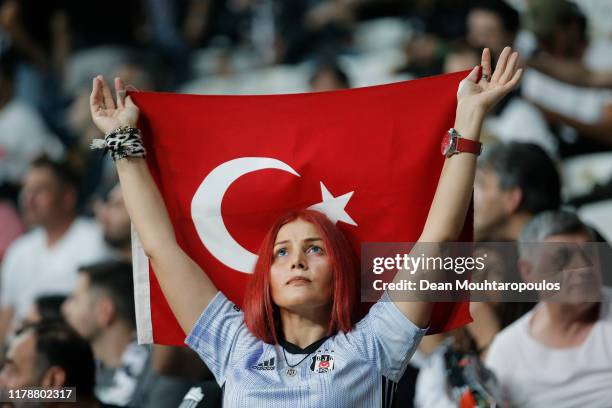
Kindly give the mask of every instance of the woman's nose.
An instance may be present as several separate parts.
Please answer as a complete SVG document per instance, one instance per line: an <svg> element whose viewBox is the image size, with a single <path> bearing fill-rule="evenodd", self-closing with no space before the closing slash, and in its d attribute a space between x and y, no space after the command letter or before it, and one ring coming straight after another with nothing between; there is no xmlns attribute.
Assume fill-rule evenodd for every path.
<svg viewBox="0 0 612 408"><path fill-rule="evenodd" d="M291 264L291 269L307 269L307 264L305 255L300 251L296 251L296 254L295 254Z"/></svg>

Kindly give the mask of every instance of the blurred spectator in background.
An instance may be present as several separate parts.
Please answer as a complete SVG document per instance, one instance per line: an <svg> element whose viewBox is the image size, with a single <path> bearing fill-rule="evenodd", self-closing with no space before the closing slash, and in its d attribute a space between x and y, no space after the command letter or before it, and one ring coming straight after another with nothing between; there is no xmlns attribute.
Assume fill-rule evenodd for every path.
<svg viewBox="0 0 612 408"><path fill-rule="evenodd" d="M520 25L519 12L502 0L483 0L481 1L476 1L470 9L467 18L467 40L469 44L477 50L485 48L489 48L492 53L493 61L496 61L505 46L514 46L516 38Z"/></svg>
<svg viewBox="0 0 612 408"><path fill-rule="evenodd" d="M50 294L48 295L42 295L36 298L32 306L28 312L23 322L25 325L30 324L38 323L42 321L53 320L63 320L63 316L61 310L62 305L65 301L67 297L66 295L56 295Z"/></svg>
<svg viewBox="0 0 612 408"><path fill-rule="evenodd" d="M2 230L0 233L0 265L4 256L4 255L10 244L24 232L24 227L11 199L3 196L0 193L0 225L2 225Z"/></svg>
<svg viewBox="0 0 612 408"><path fill-rule="evenodd" d="M506 401L510 406L531 407L575 407L579 406L600 407L608 406L612 397L612 341L612 309L608 290L601 287L601 278L599 268L585 267L584 259L574 251L572 255L562 257L564 263L558 268L563 274L562 289L578 290L582 296L591 296L602 290L602 303L577 298L554 301L542 301L532 310L500 333L491 345L486 362L498 377ZM561 211L547 211L533 218L525 227L520 237L520 270L526 282L541 281L543 276L549 275L551 264L557 265L557 261L542 262L541 257L547 251L534 249L534 245L541 242L571 243L577 246L595 240L590 230L574 213Z"/></svg>
<svg viewBox="0 0 612 408"><path fill-rule="evenodd" d="M63 307L63 313L68 323L84 338L91 344L97 363L95 392L98 399L104 403L120 406L142 406L139 401L144 397L143 381L150 371L150 350L148 346L138 345L136 341L133 284L131 263L117 261L109 261L90 265L80 268L76 286Z"/></svg>
<svg viewBox="0 0 612 408"><path fill-rule="evenodd" d="M483 407L500 406L499 389L490 370L486 369L475 351L472 341L465 330L459 329L443 335L433 335L437 347L430 353L421 365L416 382L416 391L414 406L418 408L430 408Z"/></svg>
<svg viewBox="0 0 612 408"><path fill-rule="evenodd" d="M22 178L32 160L44 153L55 159L60 159L64 152L64 148L56 137L49 131L39 113L32 107L14 97L15 85L16 57L13 51L0 51L0 185L5 183L18 184Z"/></svg>
<svg viewBox="0 0 612 408"><path fill-rule="evenodd" d="M563 60L581 61L588 46L587 27L587 19L576 4L567 0L534 0L529 2L524 18L525 27L536 35L538 47L535 59L543 54Z"/></svg>
<svg viewBox="0 0 612 408"><path fill-rule="evenodd" d="M323 62L317 65L310 79L310 87L313 92L327 91L345 89L351 87L349 78L336 62Z"/></svg>
<svg viewBox="0 0 612 408"><path fill-rule="evenodd" d="M537 39L538 48L528 63L546 76L533 71L526 76L523 87L526 91L526 96L538 106L550 123L558 127L561 154L563 157L594 152L612 148L612 92L608 90L580 88L570 85L591 86L605 86L611 77L612 61L608 57L589 52L588 21L577 5L566 0L534 0L529 2L524 21L525 27L534 33ZM604 54L612 52L612 47L604 48ZM609 61L603 67L601 61ZM597 69L591 67L597 64Z"/></svg>
<svg viewBox="0 0 612 408"><path fill-rule="evenodd" d="M105 200L97 204L95 208L96 217L102 227L104 239L112 250L116 258L130 262L132 257L131 238L131 222L123 201L123 196L119 185L117 184L108 194Z"/></svg>
<svg viewBox="0 0 612 408"><path fill-rule="evenodd" d="M480 63L480 55L477 49L465 42L459 41L451 44L445 57L443 69L444 73L452 73L471 69Z"/></svg>
<svg viewBox="0 0 612 408"><path fill-rule="evenodd" d="M278 27L275 40L277 52L276 61L284 63L297 63L320 52L333 53L347 50L350 45L350 35L356 20L355 11L352 3L359 3L336 0L318 0L312 1L302 0L291 2L277 2L277 12L275 16L275 22ZM272 1L267 2L272 5Z"/></svg>
<svg viewBox="0 0 612 408"><path fill-rule="evenodd" d="M77 274L77 267L107 255L104 239L118 259L130 260L130 225L110 158L89 152L90 140L101 136L89 118L89 86L93 75L119 76L137 89L195 93L275 93L336 90L469 69L478 63L481 48L489 47L496 56L506 44L521 48L528 67L521 87L488 114L483 127L485 148L478 163L474 200L475 237L480 240L514 241L531 218L545 210L557 210L561 202L560 189L587 194L570 201L576 205L612 197L612 181L591 193L576 188L588 183L605 183L606 154L612 147L612 25L608 22L612 6L608 0L431 0L404 2L397 0L109 0L101 8L82 1L0 0L0 245L0 257L13 240L3 259L0 298L0 339L4 339L10 321L34 321L56 315L62 293L73 291L74 298L66 302L66 311L95 344L102 363L99 377L105 394L128 400L113 384L126 384L133 391L130 404L145 407L176 407L189 388L196 385L181 406L193 407L200 392L204 392L199 408L217 405L220 390L200 360L184 348L157 346L142 354L134 342L134 327L119 323L110 285L94 284L90 273ZM526 310L513 303L480 302L470 305L475 322L451 336L426 336L420 351L435 355L424 367L418 402L428 407L442 402L453 372L446 352L457 346L470 353L485 352L493 337ZM522 323L515 349L507 345L510 334L502 334L498 345L507 360L498 363L505 382L514 367L517 347L536 348L550 360L533 369L541 377L519 388L518 397L540 385L545 390L573 360L574 348L554 349L529 332L541 328L544 305L529 314L532 327ZM394 397L395 406L411 406L415 372L408 370ZM30 162L41 154L69 162L81 181L75 185L74 177L44 160L29 169ZM598 165L586 164L568 175L569 156L598 152ZM94 210L103 231L77 216L77 208L91 215L92 196L110 192ZM589 326L580 322L557 327L551 319L551 333L562 332L560 340ZM599 380L589 371L577 391L570 385L566 391L580 396ZM147 361L142 376L132 375L131 356ZM498 267L506 271L513 267L504 253ZM28 349L19 336L14 356ZM18 211L18 191L22 181L22 219ZM585 361L604 355L597 345ZM596 226L610 238L610 227L603 221ZM602 319L591 331L596 334L605 326ZM577 362L569 378L585 366ZM566 178L562 186L556 159ZM525 397L537 402L539 391ZM589 219L604 219L609 210ZM80 313L90 315L90 320L79 320ZM591 344L590 336L576 351ZM33 229L20 239L26 225ZM319 54L338 58L318 60ZM545 372L537 369L559 363ZM568 405L580 405L569 397Z"/></svg>
<svg viewBox="0 0 612 408"><path fill-rule="evenodd" d="M92 14L91 5L77 0L66 0L63 5L68 21L68 26L70 30L71 46L71 51L93 48L98 46L117 45L122 47L140 45L144 39L144 27L147 21L144 17L143 2L136 0L110 0L101 8ZM114 30L108 30L108 24L111 20ZM120 9L121 13L113 12Z"/></svg>
<svg viewBox="0 0 612 408"><path fill-rule="evenodd" d="M65 16L62 7L63 3L58 1L51 1L39 2L35 0L0 0L0 45L4 43L13 45L18 58L15 77L15 94L18 99L36 108L46 111L58 100L59 80L60 74L68 52L69 39Z"/></svg>
<svg viewBox="0 0 612 408"><path fill-rule="evenodd" d="M100 407L94 396L95 365L91 349L88 343L80 337L66 325L55 321L44 321L39 323L25 326L11 342L0 375L0 389L5 390L10 389L15 390L36 387L42 387L46 389L60 389L64 387L75 387L76 400L81 408ZM48 407L65 406L66 403L42 403L38 406L34 403L20 401L9 405L16 407L28 407L35 406ZM6 397L6 390L2 393Z"/></svg>
<svg viewBox="0 0 612 408"><path fill-rule="evenodd" d="M486 356L489 347L495 336L503 329L531 310L535 303L533 301L536 295L527 291L520 293L508 293L492 290L485 294L481 293L471 297L470 312L474 321L465 327L468 336L473 340L474 350L482 359ZM486 269L472 274L472 281L479 282L486 280L490 282L523 282L518 269L518 250L515 242L494 243L480 242L476 248L477 253L486 257Z"/></svg>
<svg viewBox="0 0 612 408"><path fill-rule="evenodd" d="M0 339L4 339L12 322L19 322L25 315L38 295L51 292L58 293L68 293L73 289L77 276L77 269L80 264L95 261L108 256L108 251L99 228L94 222L77 216L76 207L77 193L75 176L65 163L54 162L44 156L32 162L24 178L20 200L24 221L32 230L18 239L9 247L2 265L2 275L0 323Z"/></svg>
<svg viewBox="0 0 612 408"><path fill-rule="evenodd" d="M612 88L612 67L607 67L607 69L597 70L588 66L580 59L573 58L567 59L556 57L546 52L541 52L526 61L527 65L556 79L571 85L582 87L605 88ZM584 38L579 41L584 41Z"/></svg>
<svg viewBox="0 0 612 408"><path fill-rule="evenodd" d="M517 240L525 224L535 215L542 211L558 209L561 204L561 183L559 174L555 164L541 148L533 144L514 142L505 144L501 143L488 146L478 160L474 190L474 229L475 239L481 241L513 241Z"/></svg>
<svg viewBox="0 0 612 408"><path fill-rule="evenodd" d="M190 58L191 46L197 44L208 32L211 5L212 1L208 0L186 0L182 1L162 0L143 0L141 3L146 16L148 37L153 48L160 58L160 64L167 66L165 78L165 83L175 87L190 78Z"/></svg>
<svg viewBox="0 0 612 408"><path fill-rule="evenodd" d="M81 203L88 203L88 199L96 192L107 191L112 188L117 181L116 171L111 159L106 155L100 155L92 151L89 147L93 139L103 137L91 121L89 102L91 76L75 90L75 98L68 108L67 113L67 130L70 135L70 139L75 141L69 152L69 159L71 163L81 174L81 182L79 186ZM120 76L129 85L129 90L140 91L152 91L157 89L158 83L157 78L153 73L155 69L145 66L147 57L135 52L124 56L113 69L114 76Z"/></svg>
<svg viewBox="0 0 612 408"><path fill-rule="evenodd" d="M531 309L535 303L521 301L520 294L512 293L512 302L508 302L509 294L498 291L491 291L487 293L479 292L476 296L473 292L470 298L481 301L470 301L470 312L474 321L466 326L447 333L430 335L424 338L419 349L425 358L421 364L416 384L415 406L427 408L450 408L458 406L460 398L466 398L467 390L481 402L487 398L488 403L482 406L493 406L494 402L501 403L501 393L493 375L484 368L481 361L486 355L491 342L500 331L515 321ZM521 282L517 267L517 251L514 243L482 242L475 247L475 255L486 257L485 268L482 272L475 271L471 277L471 282L481 282L485 279L491 282Z"/></svg>
<svg viewBox="0 0 612 408"><path fill-rule="evenodd" d="M44 67L50 63L49 53L52 47L52 39L50 23L54 9L57 9L57 2L46 2L45 5L38 9L38 14L34 10L34 3L27 0L2 0L0 3L0 28L3 36L9 36L12 43L22 58L40 67Z"/></svg>
<svg viewBox="0 0 612 408"><path fill-rule="evenodd" d="M405 66L400 69L418 77L439 74L442 70L449 42L454 42L464 38L466 34L466 16L472 5L472 0L437 0L435 1L423 1L415 2L408 13L413 31L413 35L409 39L404 46L405 60Z"/></svg>
<svg viewBox="0 0 612 408"><path fill-rule="evenodd" d="M557 146L556 141L542 113L532 104L521 97L520 89L516 89L489 114L483 125L484 132L489 133L498 140L506 142L511 141L520 141L538 144L554 157L557 157ZM515 44L520 26L520 18L518 12L502 0L486 0L476 2L470 10L467 17L468 32L467 37L468 44L476 50L483 48L490 48L494 56L499 55L505 46ZM462 69L471 68L466 66Z"/></svg>

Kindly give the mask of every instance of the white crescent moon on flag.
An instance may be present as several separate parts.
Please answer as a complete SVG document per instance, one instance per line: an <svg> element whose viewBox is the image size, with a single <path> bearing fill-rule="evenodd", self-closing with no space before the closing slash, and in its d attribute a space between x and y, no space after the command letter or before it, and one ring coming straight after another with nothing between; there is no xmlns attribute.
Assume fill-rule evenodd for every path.
<svg viewBox="0 0 612 408"><path fill-rule="evenodd" d="M212 255L225 265L237 271L245 273L252 273L256 262L257 256L240 245L231 235L225 226L221 212L221 206L224 195L233 182L242 176L251 172L267 169L276 169L288 172L296 176L301 177L295 170L285 163L277 159L261 157L244 157L225 162L214 169L207 175L198 188L191 202L191 215L197 232L203 244Z"/></svg>

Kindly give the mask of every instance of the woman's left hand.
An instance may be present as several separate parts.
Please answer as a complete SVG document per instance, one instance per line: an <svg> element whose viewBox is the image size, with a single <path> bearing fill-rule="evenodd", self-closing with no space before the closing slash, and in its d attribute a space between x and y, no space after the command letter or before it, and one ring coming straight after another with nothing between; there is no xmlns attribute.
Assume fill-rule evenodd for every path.
<svg viewBox="0 0 612 408"><path fill-rule="evenodd" d="M491 54L488 48L483 49L481 66L476 66L465 79L461 81L457 94L458 104L458 110L466 110L473 114L475 112L484 115L498 102L516 86L520 80L523 70L518 67L519 53L513 52L511 47L506 47L502 52L496 65L495 71L491 73ZM479 75L480 67L482 67L482 75L478 79Z"/></svg>

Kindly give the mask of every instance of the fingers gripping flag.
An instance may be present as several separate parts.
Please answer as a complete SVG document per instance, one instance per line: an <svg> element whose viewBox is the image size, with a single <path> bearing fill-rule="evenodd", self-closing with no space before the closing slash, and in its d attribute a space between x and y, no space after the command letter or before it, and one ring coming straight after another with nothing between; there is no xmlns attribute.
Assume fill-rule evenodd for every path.
<svg viewBox="0 0 612 408"><path fill-rule="evenodd" d="M256 258L255 254L266 231L275 219L290 209L311 208L325 213L348 237L358 254L361 242L415 242L421 234L437 184L444 159L440 152L441 137L453 124L456 106L456 89L465 72L400 83L324 93L254 96L202 96L139 92L130 94L141 111L140 127L143 131L149 168L167 206L179 245L210 277L218 288L239 305ZM134 248L137 320L139 342L183 345L184 336L164 297L136 236ZM447 330L470 322L467 303L436 303L431 324L431 332ZM470 240L472 232L470 211L460 240Z"/></svg>

